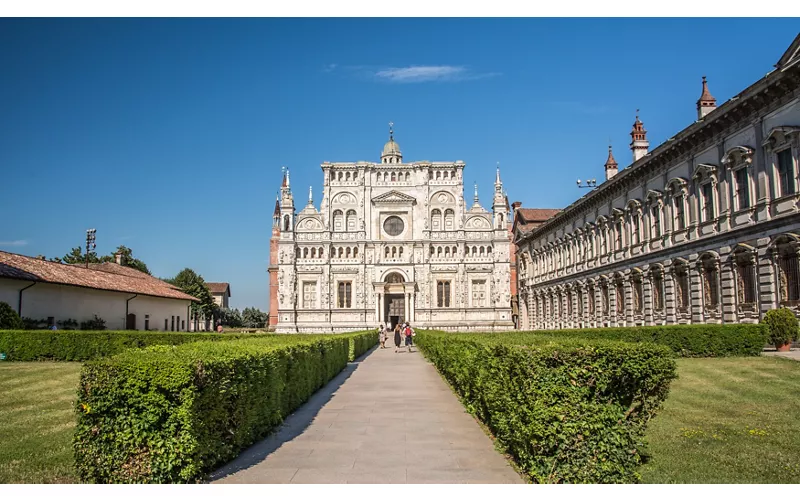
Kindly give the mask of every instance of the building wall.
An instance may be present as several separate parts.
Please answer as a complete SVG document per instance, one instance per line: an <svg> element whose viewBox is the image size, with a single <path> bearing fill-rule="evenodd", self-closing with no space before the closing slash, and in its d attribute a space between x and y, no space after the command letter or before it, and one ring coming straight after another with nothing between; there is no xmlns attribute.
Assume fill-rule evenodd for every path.
<svg viewBox="0 0 800 500"><path fill-rule="evenodd" d="M106 328L114 330L122 330L126 328L126 300L136 295L124 293L45 283L37 283L23 292L22 299L21 316L38 320L53 317L55 321L70 319L80 322L92 319L96 315L106 321ZM136 315L136 329L144 329L146 315L150 316L150 330L164 330L164 320L167 320L167 331L172 328L173 320L181 321L180 326L174 329L185 331L189 301L185 300L151 297L139 295L128 302L129 306L128 312ZM6 302L17 311L19 306L19 291L33 282L0 278L0 301Z"/></svg>
<svg viewBox="0 0 800 500"><path fill-rule="evenodd" d="M387 293L403 296L402 319L411 321L415 326L451 329L507 330L513 328L511 315L510 246L507 224L508 216L501 184L497 185L491 211L464 202L463 163L429 162L391 164L361 163L323 163L324 189L319 211L311 204L295 215L285 195L281 205L282 217L290 216L290 231L282 224L278 248L277 292L279 332L345 331L376 327L387 320L384 311ZM437 307L437 283L440 279L451 282L450 307ZM351 307L338 307L337 292L340 281L351 283ZM388 217L399 216L403 221L403 230L396 237L387 233L384 226ZM485 302L482 306L472 302L473 282L485 281ZM385 281L391 273L398 273L405 283L388 285ZM304 296L307 284L314 284L314 297ZM443 212L438 227L432 214L435 209ZM347 212L356 214L348 227ZM336 211L342 211L341 226L337 222ZM445 217L446 210L452 210L452 220Z"/></svg>
<svg viewBox="0 0 800 500"><path fill-rule="evenodd" d="M614 185L600 187L591 200L565 212L519 241L521 306L525 307L524 322L531 329L693 323L757 322L766 311L782 304L798 312L797 251L800 247L800 181L797 174L800 155L800 96L797 86L783 86L748 106L746 114L730 114L726 127L701 129L696 140L686 137L677 147L685 152L651 167L656 155L635 165L624 179L614 178ZM790 193L780 191L776 153L787 148L791 153ZM746 180L749 206L737 192L737 175ZM708 183L713 201L711 213L707 213L703 188ZM678 223L680 204L684 206L684 223Z"/></svg>

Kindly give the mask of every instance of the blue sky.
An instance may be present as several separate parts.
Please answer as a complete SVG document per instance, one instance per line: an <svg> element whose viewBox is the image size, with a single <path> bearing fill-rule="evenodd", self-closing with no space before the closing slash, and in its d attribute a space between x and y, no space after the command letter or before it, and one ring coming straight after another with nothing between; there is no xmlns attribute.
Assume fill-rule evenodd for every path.
<svg viewBox="0 0 800 500"><path fill-rule="evenodd" d="M156 19L0 19L0 169L1 249L31 255L61 256L84 241L86 228L97 228L97 251L104 255L123 243L158 276L168 277L189 266L211 281L231 282L233 306L268 308L268 253L272 211L283 165L289 166L298 210L304 206L309 185L313 185L317 204L322 181L319 164L324 161L377 161L391 120L406 160L466 161L465 183L478 182L482 203L489 205L497 161L510 199L529 207L563 207L584 193L575 187L576 177L602 179L609 138L621 167L630 164L629 134L637 107L653 148L694 121L702 74L708 76L710 89L720 104L767 73L797 33L797 19Z"/></svg>

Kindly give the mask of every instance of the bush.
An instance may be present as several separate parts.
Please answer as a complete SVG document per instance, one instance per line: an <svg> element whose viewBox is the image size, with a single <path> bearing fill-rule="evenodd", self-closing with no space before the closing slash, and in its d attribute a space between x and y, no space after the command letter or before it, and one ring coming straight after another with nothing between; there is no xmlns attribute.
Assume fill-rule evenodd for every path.
<svg viewBox="0 0 800 500"><path fill-rule="evenodd" d="M762 322L767 328L767 334L770 343L778 347L797 340L798 336L798 320L792 311L783 307L782 308L769 310L765 315Z"/></svg>
<svg viewBox="0 0 800 500"><path fill-rule="evenodd" d="M646 425L666 398L671 380L676 377L675 358L669 348L651 343L626 343L615 341L529 334L453 334L421 332L416 337L417 346L451 384L469 410L487 425L501 444L534 483L621 483L639 481L637 470L646 454L644 436Z"/></svg>
<svg viewBox="0 0 800 500"><path fill-rule="evenodd" d="M58 328L65 330L77 330L79 325L77 320L71 319L61 320L57 321Z"/></svg>
<svg viewBox="0 0 800 500"><path fill-rule="evenodd" d="M343 335L349 339L349 361L353 361L358 358L379 342L379 335L377 331L369 331L367 332L363 332L344 334Z"/></svg>
<svg viewBox="0 0 800 500"><path fill-rule="evenodd" d="M77 404L78 420L74 441L76 467L82 481L102 483L172 483L197 482L220 465L234 458L241 450L265 436L283 421L285 417L347 365L349 339L345 336L272 335L267 337L227 342L198 342L177 346L161 346L126 351L115 356L88 362L83 366Z"/></svg>
<svg viewBox="0 0 800 500"><path fill-rule="evenodd" d="M106 321L96 315L94 315L93 319L88 320L80 323L80 330L106 330Z"/></svg>
<svg viewBox="0 0 800 500"><path fill-rule="evenodd" d="M551 330L539 330L531 332L540 335L553 335L559 337L617 340L628 342L650 342L667 346L681 357L759 356L767 340L767 331L763 324L695 324L693 325L676 325L605 328Z"/></svg>
<svg viewBox="0 0 800 500"><path fill-rule="evenodd" d="M23 328L23 323L16 311L13 309L6 302L0 302L0 329L19 329Z"/></svg>

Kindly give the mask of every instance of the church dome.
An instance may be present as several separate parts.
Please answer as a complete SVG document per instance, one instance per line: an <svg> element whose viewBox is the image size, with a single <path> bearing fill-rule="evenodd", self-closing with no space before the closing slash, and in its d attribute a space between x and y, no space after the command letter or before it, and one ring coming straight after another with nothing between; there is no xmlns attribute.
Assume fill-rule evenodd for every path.
<svg viewBox="0 0 800 500"><path fill-rule="evenodd" d="M385 143L381 156L381 162L385 164L388 163L402 163L402 154L398 143L393 140L393 123L390 122L390 136L389 141Z"/></svg>
<svg viewBox="0 0 800 500"><path fill-rule="evenodd" d="M394 141L392 137L384 146L382 156L393 155L401 155L399 144Z"/></svg>

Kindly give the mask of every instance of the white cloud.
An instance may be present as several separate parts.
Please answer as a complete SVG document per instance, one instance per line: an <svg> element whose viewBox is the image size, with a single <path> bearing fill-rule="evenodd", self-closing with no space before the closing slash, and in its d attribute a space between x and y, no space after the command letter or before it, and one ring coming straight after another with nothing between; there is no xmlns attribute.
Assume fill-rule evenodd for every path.
<svg viewBox="0 0 800 500"><path fill-rule="evenodd" d="M28 245L29 242L26 240L14 240L12 241L0 241L0 247L19 247Z"/></svg>
<svg viewBox="0 0 800 500"><path fill-rule="evenodd" d="M386 68L375 72L374 76L382 80L395 83L414 83L436 81L456 81L469 80L489 77L498 75L498 73L492 73L478 74L470 72L466 67L460 66L444 66L411 66L396 68Z"/></svg>
<svg viewBox="0 0 800 500"><path fill-rule="evenodd" d="M323 72L331 72L335 70L337 68L338 64L334 63L330 64L328 64L323 70Z"/></svg>

